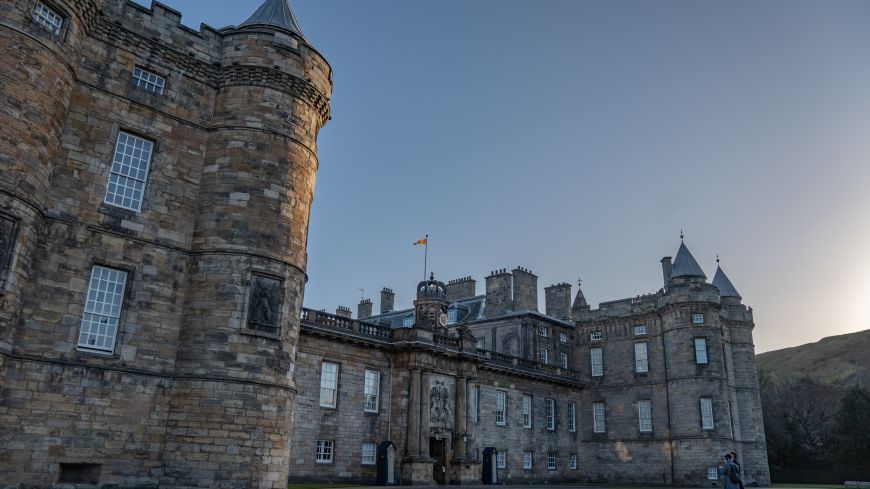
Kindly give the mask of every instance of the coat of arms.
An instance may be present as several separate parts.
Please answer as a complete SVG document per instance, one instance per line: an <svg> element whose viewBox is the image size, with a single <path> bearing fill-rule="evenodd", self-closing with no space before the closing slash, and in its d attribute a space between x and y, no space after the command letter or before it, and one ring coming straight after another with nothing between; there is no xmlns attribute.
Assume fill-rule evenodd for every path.
<svg viewBox="0 0 870 489"><path fill-rule="evenodd" d="M430 394L430 421L433 423L448 423L450 417L449 402L449 392L443 381L434 381Z"/></svg>

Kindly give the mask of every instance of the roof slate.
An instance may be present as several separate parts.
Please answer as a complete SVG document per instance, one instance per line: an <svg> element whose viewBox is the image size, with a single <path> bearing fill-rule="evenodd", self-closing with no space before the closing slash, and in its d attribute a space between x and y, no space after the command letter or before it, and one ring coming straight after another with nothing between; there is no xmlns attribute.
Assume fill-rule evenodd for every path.
<svg viewBox="0 0 870 489"><path fill-rule="evenodd" d="M287 30L307 40L302 32L298 22L289 5L287 0L267 0L245 21L239 27L262 25L277 27Z"/></svg>
<svg viewBox="0 0 870 489"><path fill-rule="evenodd" d="M719 289L721 297L730 297L741 298L740 294L737 291L730 280L721 268L718 266L711 285L715 286Z"/></svg>
<svg viewBox="0 0 870 489"><path fill-rule="evenodd" d="M706 276L701 268L684 243L681 244L673 263L671 277L700 277L706 280Z"/></svg>

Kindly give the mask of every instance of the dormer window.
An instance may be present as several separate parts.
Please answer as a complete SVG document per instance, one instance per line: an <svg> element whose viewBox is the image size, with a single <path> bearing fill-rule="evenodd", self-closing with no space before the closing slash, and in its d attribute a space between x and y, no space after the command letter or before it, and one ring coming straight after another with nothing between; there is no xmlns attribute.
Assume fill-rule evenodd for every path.
<svg viewBox="0 0 870 489"><path fill-rule="evenodd" d="M601 331L593 331L590 335L590 341L601 341L603 338L603 332Z"/></svg>
<svg viewBox="0 0 870 489"><path fill-rule="evenodd" d="M37 1L33 13L33 20L54 35L60 35L63 25L64 20L62 16L53 9L41 2Z"/></svg>
<svg viewBox="0 0 870 489"><path fill-rule="evenodd" d="M165 86L165 78L156 74L135 66L132 77L133 85L144 90L153 92L157 94L162 94Z"/></svg>

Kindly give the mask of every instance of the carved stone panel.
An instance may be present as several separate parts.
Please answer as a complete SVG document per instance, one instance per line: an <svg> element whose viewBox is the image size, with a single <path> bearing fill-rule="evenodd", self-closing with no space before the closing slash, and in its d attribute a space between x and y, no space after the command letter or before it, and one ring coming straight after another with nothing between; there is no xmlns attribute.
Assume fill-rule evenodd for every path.
<svg viewBox="0 0 870 489"><path fill-rule="evenodd" d="M0 214L0 294L5 285L9 268L11 264L15 241L17 235L18 221L10 217Z"/></svg>
<svg viewBox="0 0 870 489"><path fill-rule="evenodd" d="M253 274L251 282L247 324L248 328L274 334L278 334L280 330L280 315L283 305L284 293L283 280L263 275Z"/></svg>
<svg viewBox="0 0 870 489"><path fill-rule="evenodd" d="M431 385L430 394L430 426L449 426L451 418L450 390L444 381L440 380L433 380Z"/></svg>

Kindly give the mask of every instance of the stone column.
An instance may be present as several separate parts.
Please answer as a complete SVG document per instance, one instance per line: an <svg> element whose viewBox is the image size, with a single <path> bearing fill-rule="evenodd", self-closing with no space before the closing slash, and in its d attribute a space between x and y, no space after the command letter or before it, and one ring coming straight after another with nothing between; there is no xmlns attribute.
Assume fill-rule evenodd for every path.
<svg viewBox="0 0 870 489"><path fill-rule="evenodd" d="M430 401L429 397L430 381L430 374L423 371L420 386L420 409L419 438L419 450L421 458L430 458L429 448L430 428Z"/></svg>
<svg viewBox="0 0 870 489"><path fill-rule="evenodd" d="M409 387L409 402L408 421L407 444L406 455L409 457L419 457L420 453L420 413L421 371L418 369L412 369Z"/></svg>
<svg viewBox="0 0 870 489"><path fill-rule="evenodd" d="M457 459L465 459L467 454L466 438L467 434L467 380L464 376L456 378L455 395L456 400L454 412L455 416L455 434L456 438L455 449L455 455Z"/></svg>

